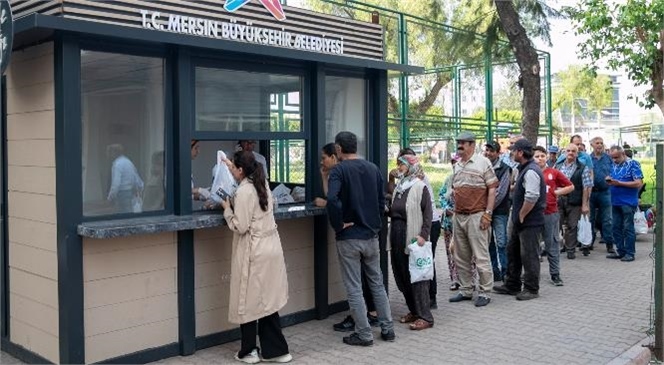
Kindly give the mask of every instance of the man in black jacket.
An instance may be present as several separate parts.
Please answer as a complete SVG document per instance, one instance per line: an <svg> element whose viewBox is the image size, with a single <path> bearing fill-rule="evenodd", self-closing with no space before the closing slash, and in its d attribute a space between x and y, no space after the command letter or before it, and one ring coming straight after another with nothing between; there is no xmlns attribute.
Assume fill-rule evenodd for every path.
<svg viewBox="0 0 664 365"><path fill-rule="evenodd" d="M493 211L493 218L491 223L492 229L492 233L489 239L489 249L494 277L494 281L503 281L505 275L507 270L507 262L506 249L508 237L507 236L507 229L511 203L509 195L510 191L510 185L512 181L512 167L500 159L500 144L495 141L491 141L485 144L485 155L491 162L496 176L499 181Z"/></svg>
<svg viewBox="0 0 664 365"><path fill-rule="evenodd" d="M508 268L505 284L494 288L495 292L501 294L516 295L516 300L529 300L539 297L539 276L540 272L539 247L544 227L544 210L546 206L546 186L541 170L533 160L533 145L527 139L521 139L511 146L512 156L519 165L518 169L519 173L514 186L512 212L512 219L513 227L507 249ZM523 291L521 277L522 269L524 273L523 282Z"/></svg>

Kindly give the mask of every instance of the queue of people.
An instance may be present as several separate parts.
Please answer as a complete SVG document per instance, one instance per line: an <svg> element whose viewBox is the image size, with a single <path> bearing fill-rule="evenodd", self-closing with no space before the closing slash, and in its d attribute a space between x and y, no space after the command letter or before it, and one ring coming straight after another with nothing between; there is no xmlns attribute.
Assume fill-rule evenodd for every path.
<svg viewBox="0 0 664 365"><path fill-rule="evenodd" d="M433 255L442 230L452 290L458 292L448 299L452 303L470 301L478 308L491 304L491 292L515 296L518 301L538 298L540 290L540 254L548 258L551 284L562 287L560 255L561 247L570 259L575 259L577 223L581 215L591 215L601 222L601 234L608 252L607 258L630 262L635 256L633 216L638 204L638 193L643 177L639 163L627 157L622 146L613 146L606 152L601 138L591 139L592 155L579 153L580 136L575 136L564 150L535 146L518 136L511 139L508 151L503 151L497 142L486 142L483 154L478 153L474 134L463 132L456 139L458 152L451 157L453 171L439 191L440 210L435 207L436 196L416 154L409 148L399 152L396 169L390 172L386 184L377 166L357 155L357 138L352 132L339 132L334 142L322 147L320 170L325 198L317 198L313 204L326 208L330 224L334 231L341 275L348 297L350 315L332 327L335 331L352 332L343 338L344 343L355 346L371 346L374 342L373 326L379 327L382 341L396 341L395 327L380 268L380 252L378 237L385 216L389 217L389 252L394 279L407 304L408 312L397 318L411 330L425 330L435 326L432 310L437 308L436 277L411 283L407 246L433 242ZM229 321L240 324L242 342L235 359L246 363L292 361L287 342L281 331L278 312L288 301L288 283L281 244L273 214L273 203L264 168L250 149L246 148L225 161L238 185L233 197L221 202L225 218L233 234ZM592 244L580 247L585 256ZM192 160L195 156L196 141L192 141ZM564 234L564 246L559 241L561 229ZM192 187L192 199L199 190Z"/></svg>

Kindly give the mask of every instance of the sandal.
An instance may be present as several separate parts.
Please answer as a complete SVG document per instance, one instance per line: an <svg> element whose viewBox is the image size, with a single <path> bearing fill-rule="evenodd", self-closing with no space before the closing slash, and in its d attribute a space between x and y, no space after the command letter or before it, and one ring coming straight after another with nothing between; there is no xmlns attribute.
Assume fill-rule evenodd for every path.
<svg viewBox="0 0 664 365"><path fill-rule="evenodd" d="M402 317L401 316L400 323L411 323L416 321L417 319L418 321L418 317L412 314L413 313L408 313L408 314Z"/></svg>
<svg viewBox="0 0 664 365"><path fill-rule="evenodd" d="M452 285L451 283L449 290L451 291L455 291L459 289L460 288L460 284L458 283L453 283Z"/></svg>
<svg viewBox="0 0 664 365"><path fill-rule="evenodd" d="M427 329L433 327L433 323L428 322L422 319L417 319L415 322L410 324L410 328L411 330L415 330L417 331Z"/></svg>

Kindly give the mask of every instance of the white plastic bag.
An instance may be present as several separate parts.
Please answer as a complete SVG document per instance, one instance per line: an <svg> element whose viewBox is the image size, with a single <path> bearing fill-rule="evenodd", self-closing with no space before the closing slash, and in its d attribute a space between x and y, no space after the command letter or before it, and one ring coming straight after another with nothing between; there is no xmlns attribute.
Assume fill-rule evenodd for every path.
<svg viewBox="0 0 664 365"><path fill-rule="evenodd" d="M141 196L139 195L135 195L132 199L132 212L135 213L140 213L142 212L143 200Z"/></svg>
<svg viewBox="0 0 664 365"><path fill-rule="evenodd" d="M635 213L633 218L635 231L636 234L647 234L648 232L648 226L644 211L643 213L637 206L637 209Z"/></svg>
<svg viewBox="0 0 664 365"><path fill-rule="evenodd" d="M588 215L583 214L578 222L578 226L577 239L583 246L587 246L591 245L592 241L592 227L588 218Z"/></svg>
<svg viewBox="0 0 664 365"><path fill-rule="evenodd" d="M409 268L411 283L433 279L434 270L434 266L432 248L432 243L428 241L422 246L420 246L415 242L408 245L409 255Z"/></svg>
<svg viewBox="0 0 664 365"><path fill-rule="evenodd" d="M232 196L236 189L236 184L234 178L224 160L226 160L226 154L222 151L217 151L217 164L215 170L215 174L211 190L211 198L218 203L230 196Z"/></svg>

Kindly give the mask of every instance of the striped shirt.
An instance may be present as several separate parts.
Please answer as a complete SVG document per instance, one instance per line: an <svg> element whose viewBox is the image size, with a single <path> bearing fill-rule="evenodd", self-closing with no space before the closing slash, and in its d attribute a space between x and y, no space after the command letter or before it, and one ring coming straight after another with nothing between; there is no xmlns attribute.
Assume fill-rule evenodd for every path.
<svg viewBox="0 0 664 365"><path fill-rule="evenodd" d="M497 187L499 182L493 170L491 162L485 157L480 155L474 154L467 162L459 161L454 166L454 173L452 183L455 205L455 212L463 214L471 214L483 211L487 209L488 197L488 188Z"/></svg>

